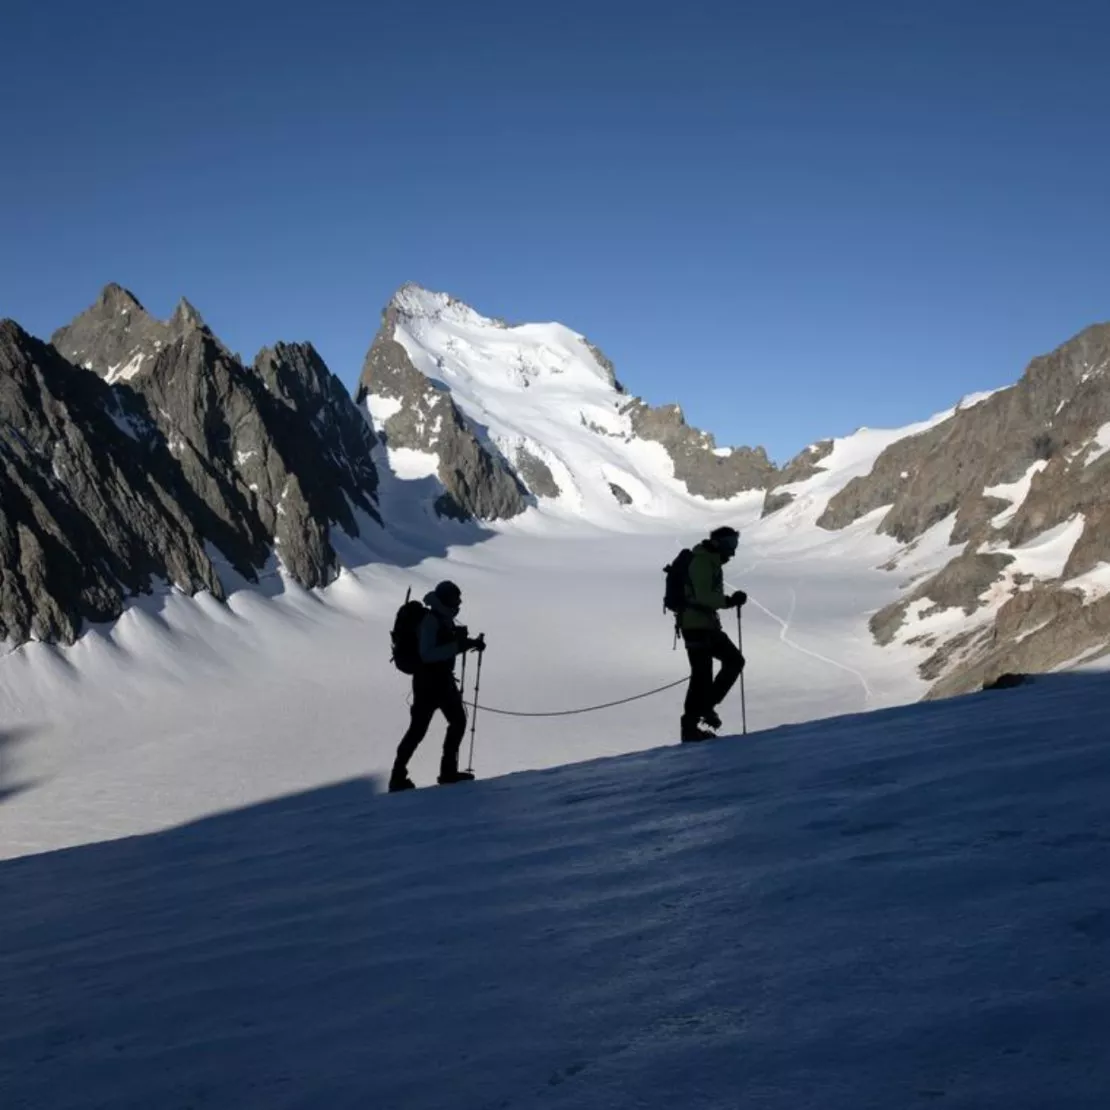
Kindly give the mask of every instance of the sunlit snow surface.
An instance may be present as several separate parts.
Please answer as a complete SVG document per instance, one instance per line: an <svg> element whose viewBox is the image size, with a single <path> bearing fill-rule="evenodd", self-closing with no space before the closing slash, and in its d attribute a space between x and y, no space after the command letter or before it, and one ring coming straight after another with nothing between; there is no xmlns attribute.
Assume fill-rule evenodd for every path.
<svg viewBox="0 0 1110 1110"><path fill-rule="evenodd" d="M308 786L387 768L407 720L408 680L390 665L388 627L409 585L418 597L444 576L464 589L463 621L488 635L480 699L486 705L524 711L569 709L635 694L683 677L686 656L673 648L673 624L662 612L662 567L680 545L697 540L699 533L560 536L539 519L404 570L366 564L316 594L287 583L276 598L244 588L224 604L171 592L139 601L114 625L89 631L71 650L32 644L0 660L5 719L33 730L12 754L9 776L33 786L0 806L0 853L9 855L148 830ZM845 552L820 559L745 546L729 570L729 582L751 592L743 627L748 720L750 729L913 699L922 688L900 656L875 646L859 621L860 605L894 595L896 575L857 568L849 535L836 537ZM647 748L676 740L682 689L618 709L568 719L526 720L479 714L475 767L484 776ZM412 765L417 781L434 779L442 728L438 722ZM723 708L730 726L740 727L740 691Z"/></svg>

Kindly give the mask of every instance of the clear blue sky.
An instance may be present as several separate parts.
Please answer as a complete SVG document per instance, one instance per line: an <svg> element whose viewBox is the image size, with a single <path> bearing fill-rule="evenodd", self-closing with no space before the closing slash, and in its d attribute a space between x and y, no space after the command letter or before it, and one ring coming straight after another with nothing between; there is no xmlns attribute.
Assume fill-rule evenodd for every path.
<svg viewBox="0 0 1110 1110"><path fill-rule="evenodd" d="M184 293L230 346L247 356L274 339L312 339L337 374L353 384L389 293L406 279L454 293L482 311L514 320L559 319L589 336L612 357L626 386L653 401L680 400L690 419L728 443L762 443L781 461L817 437L920 419L968 392L1012 382L1030 358L1110 313L1110 3L1075 0L674 2L424 0L418 3L238 2L63 4L6 0L0 73L0 310L41 336L78 313L110 279L128 286L159 316Z"/></svg>

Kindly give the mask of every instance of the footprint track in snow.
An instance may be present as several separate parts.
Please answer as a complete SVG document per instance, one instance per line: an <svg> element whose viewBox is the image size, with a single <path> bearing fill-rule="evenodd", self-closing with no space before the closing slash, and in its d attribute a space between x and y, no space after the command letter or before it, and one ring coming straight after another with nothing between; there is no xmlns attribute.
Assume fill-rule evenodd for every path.
<svg viewBox="0 0 1110 1110"><path fill-rule="evenodd" d="M862 688L865 707L874 701L874 695L863 673L856 669L814 650L804 647L790 637L790 630L797 602L797 593L795 587L790 587L791 602L787 616L783 618L757 599L749 595L748 602L773 621L780 626L779 640L786 646L802 654L852 675ZM759 558L745 569L744 573L749 573L764 560ZM730 582L725 584L731 590L741 588Z"/></svg>

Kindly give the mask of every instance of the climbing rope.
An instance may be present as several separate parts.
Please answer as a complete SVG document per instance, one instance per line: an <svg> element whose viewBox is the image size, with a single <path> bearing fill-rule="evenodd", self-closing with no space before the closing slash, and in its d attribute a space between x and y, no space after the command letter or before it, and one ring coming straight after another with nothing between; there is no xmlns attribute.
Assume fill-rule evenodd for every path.
<svg viewBox="0 0 1110 1110"><path fill-rule="evenodd" d="M537 718L559 717L583 714L626 704L664 692L685 684L690 680L688 676L669 684L646 692L622 699L582 708L558 711L536 712L523 712L494 708L479 704L477 708L485 712L503 716ZM473 706L474 702L468 702L467 705Z"/></svg>

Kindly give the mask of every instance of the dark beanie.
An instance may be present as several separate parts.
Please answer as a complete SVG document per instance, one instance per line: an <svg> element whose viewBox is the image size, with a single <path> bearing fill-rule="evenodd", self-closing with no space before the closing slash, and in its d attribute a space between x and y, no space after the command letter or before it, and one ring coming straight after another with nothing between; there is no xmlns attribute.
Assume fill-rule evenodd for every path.
<svg viewBox="0 0 1110 1110"><path fill-rule="evenodd" d="M461 602L461 592L458 586L453 582L449 580L443 580L435 587L434 592L438 598L448 606L458 606Z"/></svg>

